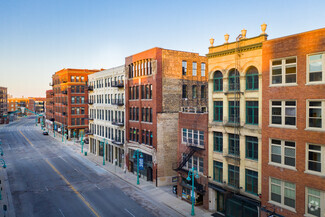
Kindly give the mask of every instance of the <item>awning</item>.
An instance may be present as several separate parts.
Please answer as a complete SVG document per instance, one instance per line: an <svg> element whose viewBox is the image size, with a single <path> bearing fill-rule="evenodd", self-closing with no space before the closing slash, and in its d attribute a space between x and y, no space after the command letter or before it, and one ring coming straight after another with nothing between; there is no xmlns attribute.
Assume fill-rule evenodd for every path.
<svg viewBox="0 0 325 217"><path fill-rule="evenodd" d="M209 181L208 186L208 187L220 192L224 193L225 191L226 193L226 190L219 186L213 183L210 183Z"/></svg>

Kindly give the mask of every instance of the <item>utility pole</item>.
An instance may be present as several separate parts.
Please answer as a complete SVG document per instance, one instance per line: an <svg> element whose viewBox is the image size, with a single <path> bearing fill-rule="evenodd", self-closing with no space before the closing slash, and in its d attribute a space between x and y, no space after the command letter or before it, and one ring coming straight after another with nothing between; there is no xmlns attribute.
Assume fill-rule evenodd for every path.
<svg viewBox="0 0 325 217"><path fill-rule="evenodd" d="M194 206L195 204L195 195L194 188L195 190L194 184L194 180L195 178L199 178L198 172L197 172L196 168L193 167L189 170L187 180L190 181L192 180L192 186L191 197L192 207L191 212L191 216L195 216Z"/></svg>

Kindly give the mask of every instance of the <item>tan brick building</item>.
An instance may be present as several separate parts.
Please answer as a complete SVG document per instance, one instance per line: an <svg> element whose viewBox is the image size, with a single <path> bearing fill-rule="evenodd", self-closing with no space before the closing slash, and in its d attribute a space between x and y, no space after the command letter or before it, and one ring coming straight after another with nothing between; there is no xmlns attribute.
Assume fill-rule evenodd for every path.
<svg viewBox="0 0 325 217"><path fill-rule="evenodd" d="M262 90L263 94L262 137L263 146L262 151L262 204L263 210L269 212L262 212L262 216L269 216L272 212L288 217L308 216L313 217L325 217L325 211L325 84L325 28L279 38L263 42L263 66L262 71L263 77Z"/></svg>
<svg viewBox="0 0 325 217"><path fill-rule="evenodd" d="M54 95L53 90L47 90L46 93L46 99L45 110L45 114L46 120L45 118L46 126L47 128L53 130L54 114L54 102L53 97Z"/></svg>
<svg viewBox="0 0 325 217"><path fill-rule="evenodd" d="M266 27L263 23L261 35L250 38L246 38L246 30L242 30L235 42L228 42L229 38L228 34L225 35L225 43L220 45L214 46L214 40L210 39L211 46L207 55L209 68L209 178L209 209L217 216L235 216L237 217L258 216L259 212L260 199L259 196L262 192L261 185L262 180L261 171L261 149L262 145L261 136L262 118L261 114L262 108L261 74L262 68L262 48L263 42L267 40L267 36L265 32Z"/></svg>
<svg viewBox="0 0 325 217"><path fill-rule="evenodd" d="M7 103L8 105L7 100L8 102L7 97L7 87L0 87L0 124L3 124L8 122L9 120L7 116L8 112Z"/></svg>
<svg viewBox="0 0 325 217"><path fill-rule="evenodd" d="M140 175L147 180L154 181L158 186L170 184L175 180L176 173L172 168L173 163L177 163L177 146L178 112L181 110L192 110L201 100L199 96L201 89L206 93L206 88L202 87L206 77L207 63L206 57L200 56L196 53L177 51L158 48L152 48L152 49L127 57L125 61L126 69L126 124L127 154L126 158L129 170L136 173L137 161L133 157L135 150L139 149L143 153L144 163L144 169ZM205 111L208 109L203 106L198 109Z"/></svg>

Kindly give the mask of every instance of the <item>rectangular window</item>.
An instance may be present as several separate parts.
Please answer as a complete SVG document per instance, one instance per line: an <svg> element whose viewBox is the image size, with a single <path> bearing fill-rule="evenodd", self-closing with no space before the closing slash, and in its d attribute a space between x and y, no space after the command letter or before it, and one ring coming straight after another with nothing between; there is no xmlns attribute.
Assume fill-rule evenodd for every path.
<svg viewBox="0 0 325 217"><path fill-rule="evenodd" d="M197 64L198 63L194 62L192 64L192 76L197 76Z"/></svg>
<svg viewBox="0 0 325 217"><path fill-rule="evenodd" d="M288 126L295 126L296 124L296 102L294 101L272 101L271 104L271 124L275 125Z"/></svg>
<svg viewBox="0 0 325 217"><path fill-rule="evenodd" d="M197 87L198 86L194 85L192 87L192 97L193 99L197 98Z"/></svg>
<svg viewBox="0 0 325 217"><path fill-rule="evenodd" d="M223 164L222 162L214 161L213 162L213 180L219 182L221 182L222 184L223 180Z"/></svg>
<svg viewBox="0 0 325 217"><path fill-rule="evenodd" d="M240 154L240 148L239 135L233 134L228 134L229 138L229 151L228 149L229 154L237 156L241 155Z"/></svg>
<svg viewBox="0 0 325 217"><path fill-rule="evenodd" d="M295 209L296 187L294 183L292 183L273 178L271 178L270 185L270 200L279 204L282 205Z"/></svg>
<svg viewBox="0 0 325 217"><path fill-rule="evenodd" d="M183 85L182 88L182 98L187 98L187 85Z"/></svg>
<svg viewBox="0 0 325 217"><path fill-rule="evenodd" d="M323 147L319 145L309 144L307 145L308 163L308 170L311 171L319 173L323 173L325 172L324 169L323 170L325 160L324 159L324 153Z"/></svg>
<svg viewBox="0 0 325 217"><path fill-rule="evenodd" d="M316 190L318 189L307 188L306 191L306 216L321 217L325 215L325 193L324 191Z"/></svg>
<svg viewBox="0 0 325 217"><path fill-rule="evenodd" d="M246 169L245 171L246 175L245 180L245 191L256 195L258 194L258 172Z"/></svg>
<svg viewBox="0 0 325 217"><path fill-rule="evenodd" d="M296 57L291 57L289 58L280 59L276 60L272 60L272 75L271 84L274 85L280 85L285 84L296 83L296 73L297 69Z"/></svg>
<svg viewBox="0 0 325 217"><path fill-rule="evenodd" d="M325 116L325 101L307 101L307 107L308 105L307 112L307 126L310 128L320 129L324 128L325 123L324 122L325 118L321 118Z"/></svg>
<svg viewBox="0 0 325 217"><path fill-rule="evenodd" d="M239 123L240 119L240 102L238 101L229 101L229 122L232 123Z"/></svg>
<svg viewBox="0 0 325 217"><path fill-rule="evenodd" d="M237 188L239 188L239 167L231 165L228 165L228 184Z"/></svg>
<svg viewBox="0 0 325 217"><path fill-rule="evenodd" d="M247 101L246 104L246 124L258 125L258 116L259 118L258 111L258 101Z"/></svg>
<svg viewBox="0 0 325 217"><path fill-rule="evenodd" d="M205 70L206 63L205 65L205 63L201 63L201 76L204 77L205 75L206 68Z"/></svg>
<svg viewBox="0 0 325 217"><path fill-rule="evenodd" d="M204 165L203 158L199 157L199 165L198 172L203 173L204 171Z"/></svg>
<svg viewBox="0 0 325 217"><path fill-rule="evenodd" d="M187 62L186 61L182 61L182 75L186 75L187 71Z"/></svg>
<svg viewBox="0 0 325 217"><path fill-rule="evenodd" d="M258 160L258 138L256 137L246 136L246 158L256 160Z"/></svg>
<svg viewBox="0 0 325 217"><path fill-rule="evenodd" d="M201 97L202 99L207 97L206 96L205 90L205 88L206 90L205 85L201 85Z"/></svg>
<svg viewBox="0 0 325 217"><path fill-rule="evenodd" d="M271 139L271 150L270 155L271 153L270 160L273 164L274 163L287 166L294 167L295 167L296 156L295 143L296 142L280 140L275 139Z"/></svg>
<svg viewBox="0 0 325 217"><path fill-rule="evenodd" d="M214 101L214 121L221 122L223 121L223 101Z"/></svg>
<svg viewBox="0 0 325 217"><path fill-rule="evenodd" d="M220 132L213 132L214 138L214 151L217 152L223 152L223 134Z"/></svg>
<svg viewBox="0 0 325 217"><path fill-rule="evenodd" d="M187 129L183 128L182 133L182 141L183 143L187 143L188 139L187 141Z"/></svg>
<svg viewBox="0 0 325 217"><path fill-rule="evenodd" d="M310 75L307 75L308 81L309 83L318 82L324 82L325 61L325 57L324 52L323 54L319 54L309 55L308 58L308 74Z"/></svg>

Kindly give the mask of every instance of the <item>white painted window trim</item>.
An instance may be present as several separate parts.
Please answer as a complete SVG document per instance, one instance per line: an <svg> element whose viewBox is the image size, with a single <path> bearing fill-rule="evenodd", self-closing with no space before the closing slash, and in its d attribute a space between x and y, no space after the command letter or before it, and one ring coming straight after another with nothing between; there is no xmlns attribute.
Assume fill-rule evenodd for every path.
<svg viewBox="0 0 325 217"><path fill-rule="evenodd" d="M272 99L274 100L270 100L269 103L270 108L269 111L269 126L272 127L280 127L294 129L298 129L296 128L297 124L297 101L295 100L280 100ZM272 102L274 102L275 101L280 101L281 103L281 120L281 124L273 124L272 121ZM295 121L295 125L285 125L285 109L286 107L291 108L294 107L296 110ZM285 103L285 102L289 102L287 101L293 101L295 102L295 106L286 106ZM280 107L280 106L274 106L276 107Z"/></svg>
<svg viewBox="0 0 325 217"><path fill-rule="evenodd" d="M325 191L320 190L313 188L306 187L305 190L305 216L315 217L317 217L309 213L308 212L308 189L317 190L315 191L320 191L320 200L319 209L321 209L320 216L325 216Z"/></svg>
<svg viewBox="0 0 325 217"><path fill-rule="evenodd" d="M284 168L295 170L296 170L297 160L296 142L294 141L284 140L280 139L273 138L269 138L269 164L271 165L278 166ZM295 165L294 167L289 165L284 164L285 156L285 143L286 141L289 142L294 142L295 144ZM281 164L279 163L273 162L271 161L272 151L272 139L276 140L280 140L281 142ZM275 146L279 146L280 145L274 144ZM294 148L290 147L288 147L292 149Z"/></svg>
<svg viewBox="0 0 325 217"><path fill-rule="evenodd" d="M305 173L306 173L319 176L325 177L325 145L310 143L306 143L306 154L305 169ZM321 152L320 150L321 156L321 172L319 172L311 170L308 169L309 153L309 145L321 146Z"/></svg>
<svg viewBox="0 0 325 217"><path fill-rule="evenodd" d="M319 131L325 131L325 99L307 99L306 102L306 130ZM317 102L320 101L321 103L321 107L322 127L320 128L313 127L309 127L309 102Z"/></svg>
<svg viewBox="0 0 325 217"><path fill-rule="evenodd" d="M291 207L284 204L284 195L285 183L286 181L277 178L271 177L269 177L269 200L268 202L275 205L283 208L293 212L296 212L296 209ZM281 186L280 184L281 190L281 203L276 202L271 200L271 186L272 184L271 179L276 179L281 181ZM287 182L295 185L295 192L296 196L295 201L295 207L297 207L297 197L296 184L291 182Z"/></svg>
<svg viewBox="0 0 325 217"><path fill-rule="evenodd" d="M325 82L325 52L317 52L319 53L314 53L306 55L306 85L311 85L324 84ZM317 54L322 54L322 81L316 81L310 82L309 79L309 57L315 55L319 55Z"/></svg>
<svg viewBox="0 0 325 217"><path fill-rule="evenodd" d="M298 60L297 56L289 56L291 57L279 58L270 60L270 74L269 72L270 80L270 87L285 86L296 86L297 84L297 74L298 68L297 66ZM277 60L281 60L281 70L282 82L278 84L273 84L272 81L272 76L273 78L272 71L273 67L272 62ZM286 70L286 66L294 66L292 65L296 65L296 82L294 83L286 83L285 80ZM287 64L284 62L288 59L290 59L292 58L296 58L296 63L293 63Z"/></svg>

